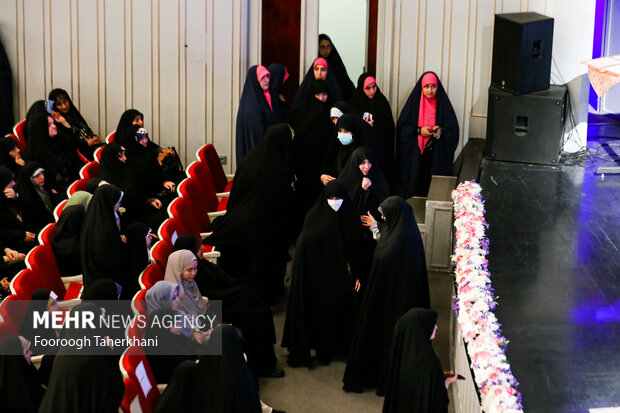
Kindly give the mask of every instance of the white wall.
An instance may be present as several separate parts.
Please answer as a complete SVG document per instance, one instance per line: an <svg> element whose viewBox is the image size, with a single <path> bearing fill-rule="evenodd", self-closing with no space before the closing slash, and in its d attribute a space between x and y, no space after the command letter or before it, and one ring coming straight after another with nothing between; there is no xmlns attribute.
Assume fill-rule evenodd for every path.
<svg viewBox="0 0 620 413"><path fill-rule="evenodd" d="M329 35L337 49L344 63L351 81L356 84L358 78L364 71L366 60L368 15L367 17L368 0L321 0L319 4L319 33L324 33Z"/></svg>
<svg viewBox="0 0 620 413"><path fill-rule="evenodd" d="M127 108L136 107L144 113L147 126L155 140L166 146L176 146L187 163L192 160L194 151L206 142L214 143L220 155L228 157L228 170L234 163L234 130L238 101L248 67L257 63L260 55L261 1L251 0L0 0L0 34L13 68L16 118L22 119L32 102L46 96L53 87L61 87L67 90L93 129L103 137L115 128L121 113ZM462 135L459 150L469 137L484 137L486 133L487 93L490 77L494 13L535 11L555 18L553 57L559 68L552 71L554 78L560 74L569 85L580 131L584 129L587 112L587 88L586 68L580 62L591 58L595 0L381 0L379 4L377 71L379 85L392 104L394 114L399 113L418 77L426 70L436 70L449 94L458 118ZM300 69L304 73L316 56L319 26L319 0L301 0ZM334 41L341 52L349 46Z"/></svg>
<svg viewBox="0 0 620 413"><path fill-rule="evenodd" d="M579 76L579 81L570 86L574 106L583 99L581 75L587 70L580 62L591 58L593 34L595 0L420 0L416 2L403 0L386 0L379 2L378 41L377 50L377 71L379 86L390 101L395 115L399 113L418 78L424 71L433 70L438 74L449 95L459 121L461 136L458 153L469 137L486 137L488 87L490 83L494 17L495 13L508 13L534 11L555 18L553 56L566 83Z"/></svg>
<svg viewBox="0 0 620 413"><path fill-rule="evenodd" d="M55 87L65 88L93 130L104 136L114 130L123 110L134 107L144 112L146 126L154 140L165 146L175 146L187 164L193 159L195 150L206 142L214 143L220 155L228 157L228 168L235 164L233 146L234 126L239 98L248 66L257 63L260 52L260 0L55 0L0 0L0 35L12 65L14 80L16 118L23 119L29 107L35 100L42 99Z"/></svg>

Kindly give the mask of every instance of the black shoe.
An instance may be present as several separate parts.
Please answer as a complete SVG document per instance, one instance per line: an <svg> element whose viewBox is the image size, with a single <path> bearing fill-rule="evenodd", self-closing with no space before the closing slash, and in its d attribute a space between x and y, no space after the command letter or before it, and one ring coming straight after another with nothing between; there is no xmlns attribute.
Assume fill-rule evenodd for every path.
<svg viewBox="0 0 620 413"><path fill-rule="evenodd" d="M266 375L261 375L261 377L268 378L281 378L285 376L285 371L282 369L274 368L274 370L270 373Z"/></svg>
<svg viewBox="0 0 620 413"><path fill-rule="evenodd" d="M363 389L361 387L350 385L345 384L343 385L343 389L345 392L356 393L363 393Z"/></svg>

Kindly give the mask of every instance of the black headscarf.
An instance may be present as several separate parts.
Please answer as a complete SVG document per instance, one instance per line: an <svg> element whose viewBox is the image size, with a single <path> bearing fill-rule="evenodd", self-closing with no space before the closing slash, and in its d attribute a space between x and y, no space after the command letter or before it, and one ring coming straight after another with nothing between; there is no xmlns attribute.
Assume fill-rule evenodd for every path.
<svg viewBox="0 0 620 413"><path fill-rule="evenodd" d="M185 360L176 367L171 375L166 388L163 392L154 411L156 413L167 413L175 411L190 412L195 412L200 411L203 407L198 402L197 395L208 389L199 389L196 385L198 377L199 367L193 360Z"/></svg>
<svg viewBox="0 0 620 413"><path fill-rule="evenodd" d="M354 285L359 273L361 237L358 228L360 224L359 216L347 196L344 187L338 181L332 181L327 184L322 195L307 213L301 233L297 241L292 273L292 281L286 317L282 346L289 349L288 363L292 365L310 365L310 349L316 349L319 360L329 361L332 355L346 356L350 342L352 329L356 314ZM331 197L342 199L342 204L337 212L327 203Z"/></svg>
<svg viewBox="0 0 620 413"><path fill-rule="evenodd" d="M82 140L90 139L95 135L87 123L73 103L67 92L62 89L57 88L50 91L48 98L54 102L54 109L60 113L70 125L73 132L76 136ZM69 106L69 111L65 113L60 112L55 105L62 99L68 100Z"/></svg>
<svg viewBox="0 0 620 413"><path fill-rule="evenodd" d="M2 410L8 412L14 412L35 413L37 412L45 391L38 380L36 368L32 365L28 364L24 356L19 354L24 352L19 336L11 336L0 340L0 399L2 403Z"/></svg>
<svg viewBox="0 0 620 413"><path fill-rule="evenodd" d="M77 177L70 173L71 162L62 152L55 138L50 137L49 133L48 120L52 116L46 113L35 115L29 119L27 117L28 134L23 158L27 161L37 161L46 171L46 180L51 188L57 189L59 193L65 190L69 182Z"/></svg>
<svg viewBox="0 0 620 413"><path fill-rule="evenodd" d="M125 284L126 264L126 246L121 240L121 234L117 224L114 207L123 195L122 191L113 185L102 185L96 189L87 210L81 234L81 250L80 254L82 263L84 284L86 289L97 280L103 278L112 278L122 286Z"/></svg>
<svg viewBox="0 0 620 413"><path fill-rule="evenodd" d="M297 180L295 190L301 204L302 217L323 190L323 186L320 180L321 167L329 148L330 143L329 139L333 125L329 116L331 105L329 98L325 103L321 101L314 96L320 93L328 93L327 81L312 79L310 86L310 91L305 97L294 121L295 138L293 142L293 163Z"/></svg>
<svg viewBox="0 0 620 413"><path fill-rule="evenodd" d="M42 116L51 115L48 111L48 102L45 100L38 100L33 103L29 109L26 115L26 122L24 126L24 135L27 142L30 135L30 131L32 128L32 120L40 115Z"/></svg>
<svg viewBox="0 0 620 413"><path fill-rule="evenodd" d="M55 232L52 246L60 272L64 276L74 276L82 273L80 253L80 236L85 214L85 207L80 205L69 206L64 208L55 227Z"/></svg>
<svg viewBox="0 0 620 413"><path fill-rule="evenodd" d="M24 223L24 225L30 232L39 232L43 227L49 223L54 222L53 211L57 200L51 192L51 190L47 184L47 172L44 171L46 183L43 187L39 187L33 181L33 174L42 166L37 162L27 162L21 170L17 180L15 189L19 196Z"/></svg>
<svg viewBox="0 0 620 413"><path fill-rule="evenodd" d="M386 176L391 180L394 163L395 133L395 125L390 105L387 99L381 92L378 86L374 96L371 100L364 92L364 83L366 79L372 75L368 73L364 73L358 78L357 87L352 96L350 102L353 108L361 115L367 112L372 114L374 122L373 127L377 134L378 139L384 155L384 168L386 172Z"/></svg>
<svg viewBox="0 0 620 413"><path fill-rule="evenodd" d="M257 66L252 66L248 71L243 91L240 100L236 123L236 160L238 165L256 145L263 135L267 128L276 124L280 116L278 111L274 112L267 101L266 97L257 77ZM271 95L272 107L278 97Z"/></svg>
<svg viewBox="0 0 620 413"><path fill-rule="evenodd" d="M351 97L355 89L355 87L348 74L345 66L337 50L330 37L325 34L319 34L319 43L323 40L328 40L331 44L331 51L329 55L326 59L330 70L335 74L339 87L343 94L344 99L348 101Z"/></svg>
<svg viewBox="0 0 620 413"><path fill-rule="evenodd" d="M22 166L15 162L15 158L8 153L14 150L14 149L19 147L16 141L9 137L2 137L0 140L0 165L5 166L9 169L17 176Z"/></svg>
<svg viewBox="0 0 620 413"><path fill-rule="evenodd" d="M118 300L121 288L114 280L110 278L100 279L96 281L90 286L88 290L83 293L81 298L88 301L92 301L96 303L107 301L114 301Z"/></svg>
<svg viewBox="0 0 620 413"><path fill-rule="evenodd" d="M418 135L417 131L420 102L422 91L421 81L425 74L434 72L425 72L418 80L402 110L398 119L396 131L395 167L394 192L406 199L414 195L426 196L431 175L450 175L452 170L454 153L459 141L459 127L455 112L437 75L436 114L435 125L442 127L441 137L437 139L432 138L432 149L424 150L424 155L430 157L428 161L430 168L420 169L422 155L418 145Z"/></svg>
<svg viewBox="0 0 620 413"><path fill-rule="evenodd" d="M98 177L92 177L87 183L85 188L86 192L92 193L93 195L95 191L101 183L104 180Z"/></svg>
<svg viewBox="0 0 620 413"><path fill-rule="evenodd" d="M133 136L129 136L129 127L132 126L134 120L140 115L143 119L143 114L139 111L135 109L128 109L122 114L118 124L116 130L114 141L126 147L129 142L134 139Z"/></svg>
<svg viewBox="0 0 620 413"><path fill-rule="evenodd" d="M136 134L141 127L138 125L131 125L127 132L127 142L121 145L126 149L127 160L126 162L129 168L133 186L138 194L138 199L146 201L149 198L155 198L162 185L163 179L162 171L157 159L158 154L157 149L149 144L145 148L137 141Z"/></svg>
<svg viewBox="0 0 620 413"><path fill-rule="evenodd" d="M379 155L376 134L369 125L364 125L360 117L352 113L345 113L339 119L336 125L336 131L342 128L352 133L353 137L353 141L348 145L342 145L337 138L337 133L332 136L329 149L322 166L322 173L327 174L334 177L338 177L348 161L351 154L357 147L364 146L370 147L374 153Z"/></svg>
<svg viewBox="0 0 620 413"><path fill-rule="evenodd" d="M73 348L60 348L54 359L48 387L38 413L66 412L71 413L87 412L104 413L117 412L122 400L124 392L123 380L118 367L118 357L99 355L76 355ZM98 317L102 311L93 303L81 303L70 311L86 311L94 313ZM69 340L83 338L84 330L75 328L69 329L64 328L63 337ZM107 335L101 331L102 336Z"/></svg>
<svg viewBox="0 0 620 413"><path fill-rule="evenodd" d="M298 89L294 97L291 109L291 114L293 118L296 116L296 112L300 109L301 104L304 98L309 91L311 81L315 79L314 72L314 62L313 62ZM337 77L333 74L333 70L331 65L328 61L326 82L328 83L328 95L332 101L338 101L345 100L343 92L339 84Z"/></svg>
<svg viewBox="0 0 620 413"><path fill-rule="evenodd" d="M396 324L392 340L387 379L386 392L383 409L383 413L396 413L413 411L418 412L447 412L449 401L441 365L432 347L431 336L437 320L437 312L428 309L414 308L401 317Z"/></svg>
<svg viewBox="0 0 620 413"><path fill-rule="evenodd" d="M119 155L126 149L118 143L114 142L104 146L101 155L100 166L97 175L100 178L122 190L124 194L122 205L126 210L126 214L134 215L138 209L139 203L136 197L140 192L134 186L134 182L128 161L124 162L120 161Z"/></svg>
<svg viewBox="0 0 620 413"><path fill-rule="evenodd" d="M364 296L360 313L355 329L354 339L344 375L345 389L357 390L363 387L377 387L377 394L384 394L389 344L396 321L409 309L417 307L430 308L430 301L423 243L411 208L403 198L392 196L381 202L381 210L386 219L385 223L380 226L381 236L376 246L367 289Z"/></svg>
<svg viewBox="0 0 620 413"><path fill-rule="evenodd" d="M223 413L261 413L261 405L256 384L243 356L244 350L242 338L236 328L228 325L220 325L215 328L212 334L211 341L220 337L222 346L222 355L201 355L198 365L199 369L195 385L197 389L201 389L199 396L199 404L205 411Z"/></svg>
<svg viewBox="0 0 620 413"><path fill-rule="evenodd" d="M375 212L380 203L390 195L389 187L386 179L370 148L362 146L355 149L351 155L347 164L338 177L338 181L342 183L357 212L361 215L365 215L369 211L375 216L380 216ZM367 176L364 176L359 166L366 159L372 164ZM366 177L371 181L371 185L366 191L362 187L362 178Z"/></svg>
<svg viewBox="0 0 620 413"><path fill-rule="evenodd" d="M275 123L285 122L287 114L286 111L286 101L281 101L278 95L283 93L282 89L287 75L287 70L285 66L279 63L272 63L267 69L270 73L270 77L269 90L272 102L273 110L276 115L276 119Z"/></svg>

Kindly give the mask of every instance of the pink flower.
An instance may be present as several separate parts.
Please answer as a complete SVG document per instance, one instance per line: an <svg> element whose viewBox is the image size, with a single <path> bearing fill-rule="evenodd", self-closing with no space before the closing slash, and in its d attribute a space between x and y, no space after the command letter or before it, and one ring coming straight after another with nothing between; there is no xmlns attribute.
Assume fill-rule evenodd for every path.
<svg viewBox="0 0 620 413"><path fill-rule="evenodd" d="M502 392L502 389L498 388L495 391L495 395L498 396L500 396Z"/></svg>

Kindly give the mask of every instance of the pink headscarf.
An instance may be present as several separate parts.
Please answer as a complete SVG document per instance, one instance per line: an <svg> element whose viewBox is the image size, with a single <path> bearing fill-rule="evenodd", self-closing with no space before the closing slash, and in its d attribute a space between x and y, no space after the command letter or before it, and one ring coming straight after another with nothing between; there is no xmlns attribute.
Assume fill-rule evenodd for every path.
<svg viewBox="0 0 620 413"><path fill-rule="evenodd" d="M422 91L420 101L418 119L418 127L435 127L436 109L436 96L433 98L426 98ZM422 77L421 86L422 90L426 84L439 84L435 74L429 72ZM422 154L423 154L425 146L431 137L425 137L420 134L418 136L418 145Z"/></svg>
<svg viewBox="0 0 620 413"><path fill-rule="evenodd" d="M319 57L317 58L316 58L313 64L313 69L317 66L319 65L324 67L327 69L328 69L328 65L326 60L324 58L320 57Z"/></svg>
<svg viewBox="0 0 620 413"><path fill-rule="evenodd" d="M376 84L376 80L374 77L370 76L368 76L365 80L363 85L363 89L366 89L369 85Z"/></svg>
<svg viewBox="0 0 620 413"><path fill-rule="evenodd" d="M256 70L258 82L260 83L262 79L266 76L270 77L270 73L267 68L262 65L258 65ZM267 89L268 90L263 90L263 92L271 110L273 110L269 90Z"/></svg>

